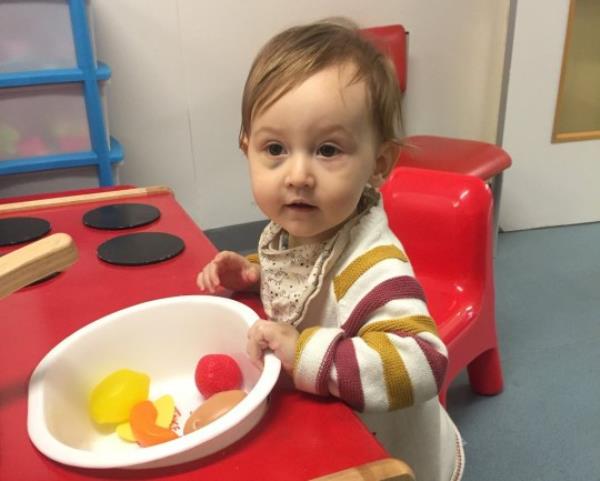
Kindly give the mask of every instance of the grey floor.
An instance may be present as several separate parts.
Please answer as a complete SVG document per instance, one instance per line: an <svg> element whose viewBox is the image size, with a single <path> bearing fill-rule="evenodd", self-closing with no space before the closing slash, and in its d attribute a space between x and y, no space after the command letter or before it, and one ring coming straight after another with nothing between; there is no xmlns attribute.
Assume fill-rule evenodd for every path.
<svg viewBox="0 0 600 481"><path fill-rule="evenodd" d="M500 234L496 261L497 324L505 379L505 392L495 397L480 397L471 392L464 374L455 380L448 393L448 409L465 439L466 467L464 481L534 481L539 480L600 481L600 223Z"/></svg>

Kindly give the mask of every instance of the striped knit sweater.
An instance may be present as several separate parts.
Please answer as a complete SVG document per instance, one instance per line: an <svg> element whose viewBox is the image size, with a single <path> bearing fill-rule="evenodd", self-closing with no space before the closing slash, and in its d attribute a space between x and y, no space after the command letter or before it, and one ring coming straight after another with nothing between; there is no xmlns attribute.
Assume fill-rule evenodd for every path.
<svg viewBox="0 0 600 481"><path fill-rule="evenodd" d="M401 243L388 227L387 218L380 201L347 229L341 231L333 244L329 262L325 261L315 294L310 296L299 320L293 323L300 330L293 375L297 388L311 393L337 396L358 411L369 412L362 417L378 434L388 449L411 465L420 481L458 480L461 476L462 450L456 429L437 398L447 364L447 350L428 311L423 291L416 279Z"/></svg>

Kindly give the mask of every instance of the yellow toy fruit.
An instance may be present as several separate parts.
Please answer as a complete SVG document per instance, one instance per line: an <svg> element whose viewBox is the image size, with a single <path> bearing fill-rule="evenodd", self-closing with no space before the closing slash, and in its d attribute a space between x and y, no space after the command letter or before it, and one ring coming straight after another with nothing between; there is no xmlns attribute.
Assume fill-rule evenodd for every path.
<svg viewBox="0 0 600 481"><path fill-rule="evenodd" d="M161 427L168 428L171 426L175 412L175 404L173 399L170 395L166 395L157 399L153 402L158 412L156 420L156 424Z"/></svg>
<svg viewBox="0 0 600 481"><path fill-rule="evenodd" d="M137 404L147 399L149 391L150 378L145 374L126 369L120 369L110 374L94 387L91 393L89 408L92 419L99 424L112 424L121 423L128 420L132 408Z"/></svg>
<svg viewBox="0 0 600 481"><path fill-rule="evenodd" d="M158 414L155 422L159 427L168 428L171 426L175 412L175 405L172 396L168 395L165 395L153 401L153 403L156 408ZM129 422L127 422L117 425L116 432L123 440L131 442L136 442L136 440Z"/></svg>
<svg viewBox="0 0 600 481"><path fill-rule="evenodd" d="M131 426L129 422L127 422L117 425L116 429L116 433L117 433L119 437L125 441L132 442L136 442L136 441L135 437L131 429Z"/></svg>
<svg viewBox="0 0 600 481"><path fill-rule="evenodd" d="M157 411L152 402L146 400L136 405L132 410L130 416L130 422L133 433L139 445L143 447L152 446L161 443L176 439L179 437L175 432L169 429L160 427L156 425Z"/></svg>

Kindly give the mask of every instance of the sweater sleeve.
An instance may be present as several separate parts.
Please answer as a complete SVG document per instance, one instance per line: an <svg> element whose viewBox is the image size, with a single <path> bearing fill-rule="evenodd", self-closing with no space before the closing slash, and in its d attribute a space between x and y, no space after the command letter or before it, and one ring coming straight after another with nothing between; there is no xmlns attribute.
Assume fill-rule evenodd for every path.
<svg viewBox="0 0 600 481"><path fill-rule="evenodd" d="M299 389L322 395L334 394L359 411L382 411L399 409L423 402L437 395L443 380L447 364L447 350L437 333L435 324L428 312L423 291L414 276L407 258L399 247L391 245L373 248L349 264L334 280L333 285L341 319L339 328L313 327L302 331L297 347L294 375L295 384Z"/></svg>

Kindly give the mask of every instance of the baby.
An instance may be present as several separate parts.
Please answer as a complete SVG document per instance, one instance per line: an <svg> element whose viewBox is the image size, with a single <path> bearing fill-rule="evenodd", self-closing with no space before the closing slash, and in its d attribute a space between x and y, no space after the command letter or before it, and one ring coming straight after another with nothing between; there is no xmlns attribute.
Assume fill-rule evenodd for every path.
<svg viewBox="0 0 600 481"><path fill-rule="evenodd" d="M460 480L464 461L460 435L437 397L447 365L447 351L428 312L423 293L398 238L390 231L378 189L393 168L400 148L400 115L401 95L392 63L346 22L325 21L288 29L271 39L260 51L251 68L243 94L240 146L248 160L253 193L258 206L271 221L260 236L257 262L232 252L220 252L198 275L198 286L207 293L222 289L259 291L268 320L258 320L249 331L247 353L260 366L264 350L272 350L299 389L314 394L336 396L354 408L392 454L411 464L419 481Z"/></svg>

